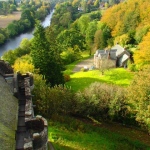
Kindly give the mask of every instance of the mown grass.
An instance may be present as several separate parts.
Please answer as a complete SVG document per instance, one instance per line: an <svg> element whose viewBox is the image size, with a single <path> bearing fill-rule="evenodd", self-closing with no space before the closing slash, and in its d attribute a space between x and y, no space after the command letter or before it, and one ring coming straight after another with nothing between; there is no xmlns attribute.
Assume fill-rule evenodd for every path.
<svg viewBox="0 0 150 150"><path fill-rule="evenodd" d="M99 70L94 70L83 72L81 71L70 75L71 79L70 81L65 84L70 87L71 87L73 91L77 92L78 90L82 90L89 86L91 83L96 82L100 82L105 83L118 85L123 86L128 86L132 80L134 74L123 68L114 68L116 69L111 69L104 72L104 76Z"/></svg>
<svg viewBox="0 0 150 150"><path fill-rule="evenodd" d="M72 119L68 118L66 122L61 120L61 123L57 122L51 120L49 123L50 127L49 128L49 139L52 143L55 149L56 150L122 150L146 150L150 149L149 147L137 141L132 140L127 137L122 136L116 133L108 131L108 130L82 122L76 119Z"/></svg>

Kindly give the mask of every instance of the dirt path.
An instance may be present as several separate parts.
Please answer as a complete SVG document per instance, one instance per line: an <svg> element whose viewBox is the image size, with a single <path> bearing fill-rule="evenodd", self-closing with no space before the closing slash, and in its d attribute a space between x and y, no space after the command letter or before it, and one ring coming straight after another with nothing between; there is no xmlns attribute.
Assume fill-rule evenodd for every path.
<svg viewBox="0 0 150 150"><path fill-rule="evenodd" d="M89 68L92 66L93 66L94 60L93 55L92 57L82 61L77 64L73 70L73 72L79 72L81 69L82 68L86 67Z"/></svg>

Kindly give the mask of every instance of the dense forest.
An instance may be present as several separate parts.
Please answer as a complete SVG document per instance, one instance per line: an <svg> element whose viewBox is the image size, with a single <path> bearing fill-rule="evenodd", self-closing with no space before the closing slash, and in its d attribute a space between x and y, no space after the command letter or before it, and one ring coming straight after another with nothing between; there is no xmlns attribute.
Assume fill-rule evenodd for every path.
<svg viewBox="0 0 150 150"><path fill-rule="evenodd" d="M38 112L47 118L49 118L54 114L75 115L83 117L90 116L97 120L108 120L115 121L129 125L141 126L149 132L150 132L150 56L150 6L150 0L135 0L117 1L109 0L108 2L98 1L87 1L73 0L71 1L60 2L56 4L54 13L52 19L51 26L44 29L39 23L36 24L36 28L33 39L29 40L25 39L21 42L20 47L13 51L9 51L4 54L3 59L8 61L13 66L16 71L19 70L23 72L29 71L35 74L34 102L36 105L36 111ZM89 55L93 55L97 49L109 49L117 43L118 43L130 51L132 58L128 65L128 69L135 75L131 83L128 87L123 87L114 85L98 83L94 83L82 91L79 91L75 93L65 85L65 82L71 80L69 74L64 74L67 65L81 59L83 52L88 52ZM31 15L24 15L27 11L32 14L30 10L25 10L21 13L24 21Z"/></svg>

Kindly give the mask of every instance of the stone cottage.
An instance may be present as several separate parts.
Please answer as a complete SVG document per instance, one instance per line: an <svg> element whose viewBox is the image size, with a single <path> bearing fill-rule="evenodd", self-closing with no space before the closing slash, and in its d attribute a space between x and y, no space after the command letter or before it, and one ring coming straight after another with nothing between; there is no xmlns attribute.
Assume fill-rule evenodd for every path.
<svg viewBox="0 0 150 150"><path fill-rule="evenodd" d="M32 102L32 96L31 91L34 87L32 74L29 73L23 74L18 73L14 74L13 70L9 64L1 60L0 61L0 107L1 105L0 112L0 145L0 149L5 150L46 150L47 148L48 134L48 127L47 120L41 116L39 115L35 116L34 113L34 106Z"/></svg>
<svg viewBox="0 0 150 150"><path fill-rule="evenodd" d="M118 44L116 45L109 50L97 50L95 54L94 55L94 66L97 68L108 68L123 67L127 67L127 63L130 58L130 53L125 49L119 45Z"/></svg>

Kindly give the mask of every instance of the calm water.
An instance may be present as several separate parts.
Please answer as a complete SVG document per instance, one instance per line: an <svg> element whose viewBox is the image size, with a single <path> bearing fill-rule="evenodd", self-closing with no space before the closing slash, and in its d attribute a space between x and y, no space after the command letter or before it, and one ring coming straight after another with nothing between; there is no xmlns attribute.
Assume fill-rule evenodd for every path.
<svg viewBox="0 0 150 150"><path fill-rule="evenodd" d="M9 50L12 50L18 47L19 47L20 43L22 40L22 39L26 38L30 39L34 36L33 35L34 30L31 30L31 31L21 34L14 38L10 39L2 46L0 46L0 58L3 54L3 53ZM51 22L51 20L54 10L43 20L45 21L41 22L42 26L45 27L49 26Z"/></svg>

